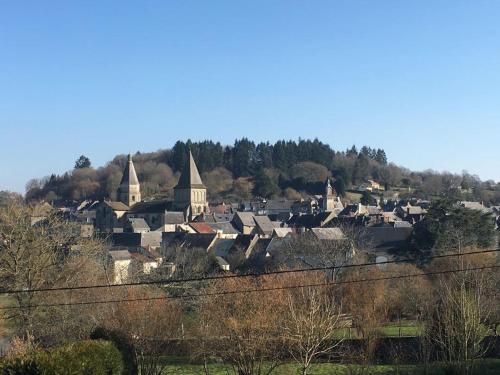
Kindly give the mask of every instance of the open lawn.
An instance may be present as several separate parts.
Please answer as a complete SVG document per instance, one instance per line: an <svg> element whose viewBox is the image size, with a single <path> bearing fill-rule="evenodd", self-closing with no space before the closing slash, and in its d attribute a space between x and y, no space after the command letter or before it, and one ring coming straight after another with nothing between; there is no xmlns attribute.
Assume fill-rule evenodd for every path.
<svg viewBox="0 0 500 375"><path fill-rule="evenodd" d="M389 337L413 337L418 336L422 333L422 328L416 322L412 321L406 321L406 320L399 323L396 322L387 324L380 328L380 332L382 336ZM338 330L338 336L348 338L359 338L357 332L355 328L347 328Z"/></svg>
<svg viewBox="0 0 500 375"><path fill-rule="evenodd" d="M408 365L398 367L385 365L361 367L352 365L353 366L324 363L312 366L309 373L312 375L343 375L360 374L379 375L386 374L417 375L424 374L424 369L422 366ZM203 366L199 365L185 365L180 364L169 366L163 374L166 375L174 374L193 375L199 375L204 374ZM477 363L475 374L483 375L496 375L500 374L500 360L485 360ZM300 374L299 368L295 365L289 364L280 367L272 373L276 375L285 375ZM227 375L232 374L230 366L221 365L209 365L209 375ZM451 373L440 366L436 365L431 368L427 375L446 375Z"/></svg>
<svg viewBox="0 0 500 375"><path fill-rule="evenodd" d="M386 324L381 330L382 334L387 337L413 337L421 335L422 328L414 322L409 321L405 321L400 324L396 323Z"/></svg>
<svg viewBox="0 0 500 375"><path fill-rule="evenodd" d="M354 203L359 203L362 196L362 194L351 191L349 191L345 193L345 198Z"/></svg>

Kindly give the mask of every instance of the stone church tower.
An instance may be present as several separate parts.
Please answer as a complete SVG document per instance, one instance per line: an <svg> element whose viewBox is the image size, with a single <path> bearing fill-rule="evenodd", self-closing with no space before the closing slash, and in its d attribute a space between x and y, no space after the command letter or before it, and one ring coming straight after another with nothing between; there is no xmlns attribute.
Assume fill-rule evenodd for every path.
<svg viewBox="0 0 500 375"><path fill-rule="evenodd" d="M117 197L119 201L131 207L136 203L141 201L140 185L137 176L131 155L129 154L126 166L124 170L123 174L117 193Z"/></svg>
<svg viewBox="0 0 500 375"><path fill-rule="evenodd" d="M203 213L208 213L209 209L207 201L207 190L201 179L199 172L191 152L189 150L189 159L184 168L180 177L178 185L174 189L174 207L178 210L188 211L190 216L193 217Z"/></svg>
<svg viewBox="0 0 500 375"><path fill-rule="evenodd" d="M328 178L325 184L325 189L322 202L323 204L322 210L328 212L334 211L336 207L336 200L335 191L333 187L329 178Z"/></svg>

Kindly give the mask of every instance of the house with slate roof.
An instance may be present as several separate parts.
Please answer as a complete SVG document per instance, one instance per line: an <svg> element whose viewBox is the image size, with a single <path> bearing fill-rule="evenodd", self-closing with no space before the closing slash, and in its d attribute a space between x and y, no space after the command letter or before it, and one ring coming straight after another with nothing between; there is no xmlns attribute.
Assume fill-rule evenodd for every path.
<svg viewBox="0 0 500 375"><path fill-rule="evenodd" d="M427 211L420 206L416 205L412 205L408 201L406 205L399 205L396 209L396 215L403 220L415 224L419 222L424 218Z"/></svg>
<svg viewBox="0 0 500 375"><path fill-rule="evenodd" d="M275 227L279 227L279 224L270 220L268 216L254 216L255 228L255 233L256 233L262 236L269 237L271 236Z"/></svg>
<svg viewBox="0 0 500 375"><path fill-rule="evenodd" d="M150 227L149 226L143 218L135 218L129 217L127 221L124 226L124 232L141 233L145 233L150 231Z"/></svg>
<svg viewBox="0 0 500 375"><path fill-rule="evenodd" d="M237 212L234 216L232 222L236 229L243 234L248 235L253 233L255 228L256 224L254 220L254 214L251 212Z"/></svg>
<svg viewBox="0 0 500 375"><path fill-rule="evenodd" d="M218 238L233 239L235 239L240 232L229 222L214 222L216 223L207 222L206 225L207 225L214 230L217 234Z"/></svg>
<svg viewBox="0 0 500 375"><path fill-rule="evenodd" d="M122 228L124 219L126 214L130 208L122 202L104 201L98 204L96 208L96 229L101 232L112 233L114 230L114 228Z"/></svg>

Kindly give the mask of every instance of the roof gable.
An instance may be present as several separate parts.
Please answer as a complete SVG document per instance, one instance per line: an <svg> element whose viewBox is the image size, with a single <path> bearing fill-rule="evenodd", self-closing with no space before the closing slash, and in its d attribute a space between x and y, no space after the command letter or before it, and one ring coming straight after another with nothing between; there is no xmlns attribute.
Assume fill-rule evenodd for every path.
<svg viewBox="0 0 500 375"><path fill-rule="evenodd" d="M237 217L244 227L245 226L253 227L256 225L254 219L254 214L251 212L237 212L234 217L236 219Z"/></svg>
<svg viewBox="0 0 500 375"><path fill-rule="evenodd" d="M255 223L262 233L266 235L271 235L275 227L271 221L268 216L254 216L254 219Z"/></svg>
<svg viewBox="0 0 500 375"><path fill-rule="evenodd" d="M128 211L130 208L128 206L121 202L111 201L104 201L104 205L105 204L115 211Z"/></svg>
<svg viewBox="0 0 500 375"><path fill-rule="evenodd" d="M201 222L193 222L189 224L197 233L214 233L214 231L210 226L205 223Z"/></svg>

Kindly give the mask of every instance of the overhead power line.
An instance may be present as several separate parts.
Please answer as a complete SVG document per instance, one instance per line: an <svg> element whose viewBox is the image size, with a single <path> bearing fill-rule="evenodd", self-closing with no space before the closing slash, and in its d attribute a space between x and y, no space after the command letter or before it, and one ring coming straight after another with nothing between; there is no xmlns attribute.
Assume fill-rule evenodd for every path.
<svg viewBox="0 0 500 375"><path fill-rule="evenodd" d="M270 272L209 276L191 278L154 280L116 284L101 284L77 286L48 288L18 289L0 291L0 295L27 293L67 291L123 287L134 286L177 284L181 283L211 281L225 279L256 277L296 273L333 270L338 269L345 269L362 267L379 266L401 263L421 262L430 260L490 253L500 252L500 249L492 249L462 253L446 254L426 257L414 258L408 258L396 260L391 260L380 262L374 262L333 266L326 266L296 269L274 271Z"/></svg>
<svg viewBox="0 0 500 375"><path fill-rule="evenodd" d="M88 305L111 304L133 302L137 302L174 299L185 299L198 297L219 296L236 294L257 293L284 290L341 285L370 282L383 281L412 278L417 277L432 276L465 272L480 271L490 269L495 269L500 268L500 265L493 265L491 266L486 266L461 269L446 270L422 273L418 273L402 275L371 278L353 280L337 281L309 284L290 285L286 286L262 288L235 290L215 292L210 292L172 296L145 297L141 298L121 299L94 301L71 302L65 303L43 304L37 304L26 306L21 306L1 307L0 310L10 310L26 308L55 307L84 306Z"/></svg>

